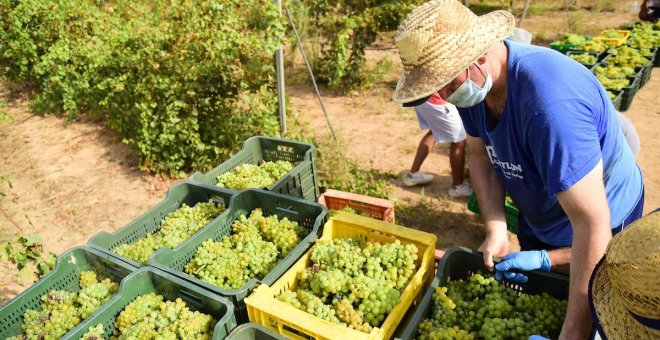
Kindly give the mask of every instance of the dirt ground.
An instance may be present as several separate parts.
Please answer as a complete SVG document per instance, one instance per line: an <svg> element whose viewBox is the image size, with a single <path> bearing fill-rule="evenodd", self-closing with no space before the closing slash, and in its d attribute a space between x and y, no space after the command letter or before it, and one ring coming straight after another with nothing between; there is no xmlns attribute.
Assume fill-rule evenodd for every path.
<svg viewBox="0 0 660 340"><path fill-rule="evenodd" d="M166 190L173 182L138 170L136 154L122 143L120 138L96 122L68 122L56 116L39 116L30 112L28 92L8 82L0 82L0 102L7 104L3 110L16 120L11 124L0 123L0 174L10 177L18 201L3 200L0 205L0 242L22 233L38 233L43 237L45 249L59 254L72 247L85 244L92 235L101 230L114 231L153 206L164 197ZM413 109L404 109L390 100L400 69L399 58L386 38L373 50L367 51L367 58L372 64L383 58L390 58L394 70L368 90L342 95L332 91L322 90L323 99L335 128L349 144L348 154L363 168L403 174L410 168L418 143L425 132L419 131ZM467 199L450 199L446 192L451 184L447 145L440 144L427 159L422 168L435 176L434 181L425 187L403 188L400 180L391 180L394 187L391 197L398 205L397 218L400 224L438 234L438 247L444 249L454 246L477 247L484 236L479 221L466 207ZM635 125L643 144L638 161L646 180L646 212L660 206L660 162L657 151L660 146L660 100L657 95L660 84L660 69L655 68L650 82L637 94L631 108L625 113ZM301 79L286 87L292 108L298 117L309 124L309 131L318 136L328 133L322 111L299 65L286 71L294 75L290 79ZM545 39L557 34L553 29L562 13L550 11L527 17L525 28ZM12 297L27 286L13 275L15 268L0 260L0 270L7 275L0 276L0 303ZM592 26L613 27L631 19L629 14L622 10L597 17L585 13L581 21L585 29ZM511 234L512 250L516 248L515 236Z"/></svg>

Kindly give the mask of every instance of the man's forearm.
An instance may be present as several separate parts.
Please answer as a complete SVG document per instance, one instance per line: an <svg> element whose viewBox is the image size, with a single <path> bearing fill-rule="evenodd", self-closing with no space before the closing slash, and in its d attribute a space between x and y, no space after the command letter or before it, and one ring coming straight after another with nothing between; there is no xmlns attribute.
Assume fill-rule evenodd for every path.
<svg viewBox="0 0 660 340"><path fill-rule="evenodd" d="M483 157L471 155L470 160L470 170L472 183L476 193L482 218L485 224L487 234L503 227L506 229L506 218L504 206L504 190L495 171L487 157Z"/></svg>
<svg viewBox="0 0 660 340"><path fill-rule="evenodd" d="M571 255L571 248L563 248L550 251L548 253L551 265L551 271L558 273L565 274L569 275L570 271Z"/></svg>
<svg viewBox="0 0 660 340"><path fill-rule="evenodd" d="M604 254L611 235L595 232L590 235L574 235L573 250L569 255L571 259L570 271L569 300L564 323L562 330L561 339L583 339L587 338L592 324L589 311L588 302L588 287L590 276L596 264ZM609 231L609 225L604 227L591 229L596 230L599 229Z"/></svg>

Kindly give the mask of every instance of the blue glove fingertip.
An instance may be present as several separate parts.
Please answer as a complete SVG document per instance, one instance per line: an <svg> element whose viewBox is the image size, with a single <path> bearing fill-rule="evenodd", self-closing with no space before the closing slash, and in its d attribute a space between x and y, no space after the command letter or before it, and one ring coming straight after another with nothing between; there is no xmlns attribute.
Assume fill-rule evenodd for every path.
<svg viewBox="0 0 660 340"><path fill-rule="evenodd" d="M495 273L495 278L497 281L501 281L502 279L502 273L504 272L497 270Z"/></svg>

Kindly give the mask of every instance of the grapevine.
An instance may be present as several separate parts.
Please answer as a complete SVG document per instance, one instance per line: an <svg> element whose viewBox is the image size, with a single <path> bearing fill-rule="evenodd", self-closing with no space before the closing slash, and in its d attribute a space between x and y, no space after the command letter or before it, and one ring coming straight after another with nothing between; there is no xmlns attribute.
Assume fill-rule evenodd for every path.
<svg viewBox="0 0 660 340"><path fill-rule="evenodd" d="M220 187L238 190L253 188L267 187L271 186L290 171L293 169L293 164L287 161L277 161L275 162L265 162L260 165L256 165L247 163L238 166L232 171L224 173L216 177L216 185Z"/></svg>
<svg viewBox="0 0 660 340"><path fill-rule="evenodd" d="M107 302L117 293L119 285L109 279L98 281L96 273L89 271L82 271L80 275L79 285L81 289L78 293L61 290L52 290L40 298L42 302L39 310L29 309L24 312L23 319L21 326L23 333L7 339L15 340L22 339L58 339L75 327L86 318ZM98 328L88 330L88 335L98 334Z"/></svg>
<svg viewBox="0 0 660 340"><path fill-rule="evenodd" d="M145 295L139 296L124 308L115 321L115 331L112 338L117 339L210 339L216 322L210 315L190 310L184 301L178 298L174 301L165 301L162 295L153 292Z"/></svg>
<svg viewBox="0 0 660 340"><path fill-rule="evenodd" d="M549 338L557 338L562 324L567 304L566 300L558 300L545 293L538 295L519 294L511 288L501 284L491 276L486 277L480 274L471 275L467 280L449 281L445 287L437 287L433 295L430 315L418 325L418 339L527 339L530 335L539 334Z"/></svg>
<svg viewBox="0 0 660 340"><path fill-rule="evenodd" d="M311 250L310 257L312 265L298 273L299 282L295 291L288 290L277 296L279 300L325 320L346 326L356 330L369 333L376 327L381 326L387 316L400 301L400 296L412 277L416 269L417 249L415 245L402 243L397 240L391 243L380 243L350 238L338 238L331 240L320 240Z"/></svg>
<svg viewBox="0 0 660 340"><path fill-rule="evenodd" d="M197 203L194 207L190 207L184 203L179 209L166 215L160 224L160 229L154 233L149 234L144 237L130 244L122 244L113 249L114 252L137 262L146 265L149 258L155 251L162 247L174 248L194 234L225 210L224 205L220 204L216 205L211 199L207 202Z"/></svg>
<svg viewBox="0 0 660 340"><path fill-rule="evenodd" d="M201 244L192 260L185 267L186 273L219 287L230 289L240 288L253 278L262 278L272 270L279 260L285 257L302 239L305 235L306 230L296 222L289 220L285 217L279 220L278 215L264 216L261 208L256 208L248 217L241 215L232 225L232 234L217 241L209 239Z"/></svg>

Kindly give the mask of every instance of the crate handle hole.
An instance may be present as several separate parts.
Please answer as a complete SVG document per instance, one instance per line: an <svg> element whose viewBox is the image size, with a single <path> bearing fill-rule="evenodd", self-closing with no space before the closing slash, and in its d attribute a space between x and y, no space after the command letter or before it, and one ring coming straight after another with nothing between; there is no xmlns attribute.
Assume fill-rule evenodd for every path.
<svg viewBox="0 0 660 340"><path fill-rule="evenodd" d="M299 212L295 211L292 206L287 206L289 207L277 207L276 209L283 212L295 215L299 215Z"/></svg>
<svg viewBox="0 0 660 340"><path fill-rule="evenodd" d="M183 289L179 289L179 293L185 301L193 304L198 308L196 309L201 310L204 306L203 302L194 294L188 291Z"/></svg>
<svg viewBox="0 0 660 340"><path fill-rule="evenodd" d="M281 152L294 153L294 148L291 146L282 145L278 145L277 148L277 150Z"/></svg>

